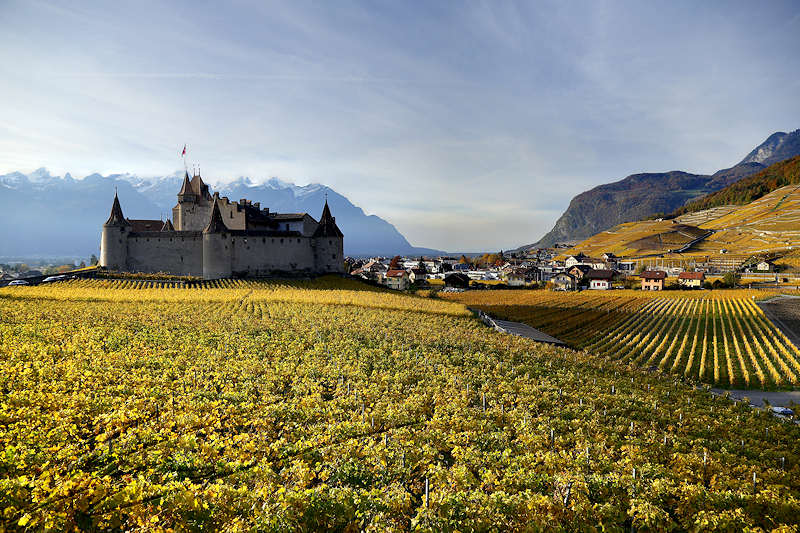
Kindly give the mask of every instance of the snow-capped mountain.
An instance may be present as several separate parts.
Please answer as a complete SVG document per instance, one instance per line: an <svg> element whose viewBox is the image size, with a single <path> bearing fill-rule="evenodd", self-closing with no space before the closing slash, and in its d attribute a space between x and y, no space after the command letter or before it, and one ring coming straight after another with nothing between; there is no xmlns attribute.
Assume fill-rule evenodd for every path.
<svg viewBox="0 0 800 533"><path fill-rule="evenodd" d="M95 173L77 180L70 175L54 176L42 168L28 174L14 172L0 176L0 221L4 236L0 241L0 256L18 256L87 255L99 252L101 226L107 217L116 187L126 217L148 219L169 218L181 185L183 171L160 177L144 178L128 173L103 176ZM306 212L315 218L320 217L326 194L332 211L345 236L345 255L386 255L399 254L416 255L437 252L433 250L413 247L393 225L378 216L368 215L344 196L322 184L297 185L274 178L260 184L247 177L241 177L218 188L209 180L210 187L233 200L244 198L257 202L275 212Z"/></svg>

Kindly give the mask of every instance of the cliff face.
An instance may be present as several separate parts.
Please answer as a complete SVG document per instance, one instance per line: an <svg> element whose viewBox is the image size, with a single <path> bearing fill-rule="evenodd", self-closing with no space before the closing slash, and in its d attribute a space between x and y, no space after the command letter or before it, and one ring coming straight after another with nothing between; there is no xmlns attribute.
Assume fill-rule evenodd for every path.
<svg viewBox="0 0 800 533"><path fill-rule="evenodd" d="M617 182L601 185L574 197L566 210L547 234L539 242L528 246L542 247L551 246L559 242L579 241L621 223L644 219L660 213L672 213L690 201L722 189L767 167L776 162L800 155L800 129L790 133L779 132L771 135L738 164L710 175L700 175L677 171L662 173L644 173L631 175Z"/></svg>

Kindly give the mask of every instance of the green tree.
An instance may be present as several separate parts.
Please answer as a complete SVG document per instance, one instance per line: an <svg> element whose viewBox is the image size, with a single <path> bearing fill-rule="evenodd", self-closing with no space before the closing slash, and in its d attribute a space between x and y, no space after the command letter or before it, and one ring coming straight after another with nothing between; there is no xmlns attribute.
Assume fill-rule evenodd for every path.
<svg viewBox="0 0 800 533"><path fill-rule="evenodd" d="M735 287L739 282L741 278L740 274L736 272L727 272L723 277L723 284L728 287Z"/></svg>

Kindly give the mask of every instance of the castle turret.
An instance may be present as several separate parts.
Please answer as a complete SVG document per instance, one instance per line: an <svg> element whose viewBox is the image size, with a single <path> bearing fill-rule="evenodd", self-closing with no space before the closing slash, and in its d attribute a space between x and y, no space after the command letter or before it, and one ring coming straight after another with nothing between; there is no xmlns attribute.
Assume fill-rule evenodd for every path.
<svg viewBox="0 0 800 533"><path fill-rule="evenodd" d="M230 233L222 218L217 201L215 198L209 223L203 231L203 279L214 279L231 277L232 269L231 264Z"/></svg>
<svg viewBox="0 0 800 533"><path fill-rule="evenodd" d="M127 239L131 226L130 222L124 217L117 194L115 194L110 216L103 226L101 241L100 266L115 270L125 270L127 265Z"/></svg>
<svg viewBox="0 0 800 533"><path fill-rule="evenodd" d="M344 272L343 234L336 224L335 219L331 214L326 198L322 214L320 218L319 223L312 237L314 246L315 264L315 270L318 272Z"/></svg>

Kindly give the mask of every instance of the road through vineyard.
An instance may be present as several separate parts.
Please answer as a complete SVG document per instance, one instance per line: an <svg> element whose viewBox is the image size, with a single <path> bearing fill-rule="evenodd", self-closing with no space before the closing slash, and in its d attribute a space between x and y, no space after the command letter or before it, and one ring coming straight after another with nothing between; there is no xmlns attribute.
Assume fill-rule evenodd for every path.
<svg viewBox="0 0 800 533"><path fill-rule="evenodd" d="M78 529L267 531L500 530L727 530L796 528L800 519L800 428L663 376L629 369L626 364L498 333L484 326L459 303L391 293L334 277L310 282L276 283L226 281L193 288L156 288L140 281L93 281L0 289L0 439L3 443L0 486L0 530L68 530ZM672 331L705 331L717 341L704 347L707 363L740 346L733 373L759 368L766 377L772 372L755 346L748 352L741 335L766 329L740 301L689 302L678 310L674 301L653 300L653 321L668 320ZM610 300L592 313L614 327L619 338L647 333L609 315L633 316L634 302ZM638 339L673 355L665 366L689 367L690 343L680 340ZM732 312L748 318L739 337L728 334ZM781 343L765 354L780 373Z"/></svg>

